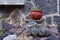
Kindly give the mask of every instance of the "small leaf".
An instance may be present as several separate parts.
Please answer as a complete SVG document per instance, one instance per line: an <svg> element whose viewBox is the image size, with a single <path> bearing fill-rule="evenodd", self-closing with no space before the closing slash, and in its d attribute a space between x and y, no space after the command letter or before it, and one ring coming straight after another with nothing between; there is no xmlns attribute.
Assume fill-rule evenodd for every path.
<svg viewBox="0 0 60 40"><path fill-rule="evenodd" d="M42 9L37 6L34 7L33 6L31 10L40 10Z"/></svg>
<svg viewBox="0 0 60 40"><path fill-rule="evenodd" d="M3 16L0 16L0 20L2 17Z"/></svg>

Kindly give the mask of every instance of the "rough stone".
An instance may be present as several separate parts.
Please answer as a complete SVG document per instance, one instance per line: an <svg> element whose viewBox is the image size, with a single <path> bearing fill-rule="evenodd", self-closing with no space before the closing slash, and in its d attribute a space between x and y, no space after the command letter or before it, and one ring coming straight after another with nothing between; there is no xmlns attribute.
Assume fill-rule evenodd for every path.
<svg viewBox="0 0 60 40"><path fill-rule="evenodd" d="M52 33L50 31L46 30L45 31L45 36L48 37L52 35Z"/></svg>
<svg viewBox="0 0 60 40"><path fill-rule="evenodd" d="M59 35L58 34L58 32L57 25L53 24L49 26L51 28L48 29L51 33Z"/></svg>
<svg viewBox="0 0 60 40"><path fill-rule="evenodd" d="M50 32L54 34L58 34L58 30L56 28L52 28L51 27Z"/></svg>
<svg viewBox="0 0 60 40"><path fill-rule="evenodd" d="M59 40L59 39L56 35L52 35L47 39L50 40Z"/></svg>
<svg viewBox="0 0 60 40"><path fill-rule="evenodd" d="M57 25L60 25L60 21L58 20L60 20L60 16L54 16L54 23L55 21Z"/></svg>
<svg viewBox="0 0 60 40"><path fill-rule="evenodd" d="M27 36L22 37L24 36L19 36L15 39L18 40L33 40L33 37L32 36L26 37Z"/></svg>
<svg viewBox="0 0 60 40"><path fill-rule="evenodd" d="M44 20L43 18L42 18L39 20L35 21L36 23L40 24L45 21Z"/></svg>
<svg viewBox="0 0 60 40"><path fill-rule="evenodd" d="M2 30L2 19L0 19L0 30Z"/></svg>
<svg viewBox="0 0 60 40"><path fill-rule="evenodd" d="M35 25L37 24L34 25L29 27L27 27L26 31L27 29L26 34L27 36L31 36L29 35L34 36L38 36L38 38L40 34L41 38L43 36L45 36L45 28L39 25ZM49 35L49 33L46 34Z"/></svg>
<svg viewBox="0 0 60 40"><path fill-rule="evenodd" d="M49 38L46 37L44 37L39 40L45 40Z"/></svg>
<svg viewBox="0 0 60 40"><path fill-rule="evenodd" d="M23 28L19 30L18 28L15 33L17 34L20 35L21 32L25 33L25 32L23 32L23 30L26 31L26 34L27 36L33 36L33 37L30 37L29 38L25 36L24 37L20 37L20 36L18 38L17 40L20 40L20 38L21 38L21 40L25 39L25 40L40 40L40 38L33 38L34 36L37 36L38 37L38 36L41 37L42 35L44 37L48 36L50 40L58 40L58 38L55 35L52 35L52 33L54 34L54 33L58 33L56 28L55 28L50 29L50 31L47 30L45 30L45 27L43 26L35 24L35 22L38 23L44 22L40 20L38 21L33 22L34 21L28 18L29 20L27 20L29 23L27 24L27 27L26 30ZM39 5L39 7L42 9L43 12L43 15L47 15L47 14L53 14L57 12L57 0L39 0L38 1L36 0L36 4ZM29 2L26 2L26 3L25 5L24 8L22 8L21 10L19 9L17 11L15 11L15 14L19 13L18 15L15 15L13 14L12 17L14 16L14 18L12 18L15 21L16 19L14 19L15 18L15 16L18 16L19 15L19 17L21 17L19 14L20 14L20 11L22 12L22 14L24 13L26 16L30 11L32 6L34 6L30 3L30 0L28 0ZM3 28L5 28L6 30L9 30L10 32L14 32L15 30L11 28L15 28L16 27L16 25L14 26L4 22L4 21L2 22L3 23ZM1 11L5 9L2 9L0 10L2 13L6 13L6 11ZM41 40L45 40L46 38L41 38ZM15 3L13 1L11 3ZM19 23L17 23L17 26ZM17 20L20 19L18 18ZM48 10L48 9L50 9ZM9 10L11 12L11 11ZM9 26L7 27L7 26ZM30 26L28 27L28 26ZM52 32L52 31L54 31ZM23 36L23 34L22 35ZM11 1L11 0L10 0ZM3 2L2 2L3 3ZM7 12L8 12L8 11ZM14 13L14 12L13 12ZM48 19L47 19L48 20ZM31 21L30 20L31 20ZM26 26L25 26L26 27ZM18 27L19 28L19 27ZM51 32L50 31L51 31ZM55 31L56 31L56 32ZM54 32L54 33L53 32ZM40 36L39 35L40 35ZM8 40L9 40L9 39Z"/></svg>
<svg viewBox="0 0 60 40"><path fill-rule="evenodd" d="M40 1L35 0L37 5L39 5L39 6L43 11L44 16L45 15L49 14L53 14L57 12L57 0L38 0ZM48 11L48 9L49 9L49 10Z"/></svg>
<svg viewBox="0 0 60 40"><path fill-rule="evenodd" d="M27 15L30 11L32 6L32 4L28 2L26 2L24 9L23 8L22 12ZM23 10L24 10L24 11L23 12Z"/></svg>
<svg viewBox="0 0 60 40"><path fill-rule="evenodd" d="M49 24L53 23L50 21L52 21L52 17L46 17L46 20L48 24Z"/></svg>
<svg viewBox="0 0 60 40"><path fill-rule="evenodd" d="M4 36L3 40L15 40L17 36L15 35L9 35L5 37Z"/></svg>
<svg viewBox="0 0 60 40"><path fill-rule="evenodd" d="M40 40L40 38L38 37L34 38L32 39L34 40Z"/></svg>
<svg viewBox="0 0 60 40"><path fill-rule="evenodd" d="M23 0L0 0L0 5L3 4L8 5L9 4L13 5L13 4L17 5L21 4L19 5L24 5L25 3L25 1Z"/></svg>

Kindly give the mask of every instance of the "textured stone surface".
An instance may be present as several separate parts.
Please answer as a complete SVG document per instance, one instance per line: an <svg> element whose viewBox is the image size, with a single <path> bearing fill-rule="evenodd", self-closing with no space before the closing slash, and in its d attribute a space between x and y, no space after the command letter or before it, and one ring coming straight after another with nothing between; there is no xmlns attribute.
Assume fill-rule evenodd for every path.
<svg viewBox="0 0 60 40"><path fill-rule="evenodd" d="M52 33L50 31L46 30L46 28L42 26L38 25L34 24L36 25L32 25L29 27L27 27L26 31L27 29L26 34L28 36L32 36L35 37L33 36L40 37L47 37L51 35Z"/></svg>
<svg viewBox="0 0 60 40"><path fill-rule="evenodd" d="M26 1L24 9L22 9L22 12L26 14L26 15L30 12L31 8L33 5L31 3L27 2ZM24 11L23 12L23 10L24 10Z"/></svg>
<svg viewBox="0 0 60 40"><path fill-rule="evenodd" d="M56 24L60 25L60 16L55 16L54 18L54 22L56 22Z"/></svg>
<svg viewBox="0 0 60 40"><path fill-rule="evenodd" d="M49 38L46 37L42 37L44 38L41 38L41 40L45 40Z"/></svg>
<svg viewBox="0 0 60 40"><path fill-rule="evenodd" d="M43 11L44 16L45 15L48 14L52 14L53 12L53 14L57 12L57 0L37 0L39 1L36 0L37 5L39 5L39 6Z"/></svg>
<svg viewBox="0 0 60 40"><path fill-rule="evenodd" d="M47 39L50 40L59 40L57 36L53 35L52 35Z"/></svg>
<svg viewBox="0 0 60 40"><path fill-rule="evenodd" d="M52 22L51 17L46 17L46 20L48 24L51 24L51 20Z"/></svg>
<svg viewBox="0 0 60 40"><path fill-rule="evenodd" d="M55 39L55 36L51 36L52 34L50 31L47 30L45 30L45 26L39 26L39 25L35 24L35 21L34 21L30 19L25 21L28 21L27 26L22 26L22 28L21 29L18 29L19 27L16 27L16 25L14 26L7 23L5 23L5 21L3 20L3 27L7 30L9 30L10 32L14 32L16 28L16 32L15 33L17 34L20 35L20 33L22 34L22 37L24 34L26 30L29 31L26 34L30 36L31 33L34 34L35 37L35 34L39 34L40 35L40 37L43 35L44 37L46 37L46 36L51 36L50 38L50 40L51 38L54 40ZM53 14L57 12L57 0L39 0L37 1L37 0L35 1L37 5L39 5L39 7L42 9L43 12L43 15L46 15L46 14ZM16 19L15 18L17 16L18 17L17 13L19 13L20 14L20 11L21 11L21 14L23 14L24 12L25 16L28 14L29 14L30 11L31 11L31 8L33 5L30 3L30 0L28 0L29 2L26 2L25 6L24 6L24 8L21 8L21 9L17 7L15 9L13 9L12 8L10 9L10 8L5 9L5 8L0 9L0 13L2 13L3 15L4 16L5 13L5 16L8 15L8 13L11 13L14 10L18 8L18 10L17 11L15 11L15 14L12 15L11 17L13 17L12 19L15 20L11 22L14 22ZM40 40L40 38L35 38L35 39L33 39L33 38L31 39L31 37L29 39L27 37L25 37L26 38L26 40L32 40L33 39L33 40ZM51 21L51 18L50 17L47 18L47 20L46 20L50 24ZM59 22L58 20L60 20L59 18L60 18L60 17L57 18L56 16L56 19L54 18L54 20L57 22L57 21ZM41 22L40 22L41 20L38 21L38 22L36 22L37 23L40 22L39 24L40 24ZM21 16L19 16L19 18L17 18L17 21ZM53 31L55 31L54 29L51 29L51 31L53 30ZM42 38L42 40L44 40L45 38ZM29 26L28 28L27 26ZM14 28L13 30L12 28ZM24 29L25 27L26 29ZM54 37L53 39L52 37ZM12 2L14 3L13 1ZM18 25L19 23L17 24ZM57 40L57 37L56 40ZM48 19L50 19L48 20ZM44 21L44 20L42 22ZM21 29L23 29L21 30ZM21 38L19 37L19 38ZM10 0L11 1L11 0ZM14 13L14 12L13 13ZM7 13L7 14L6 13ZM8 17L8 16L7 16ZM14 16L14 17L13 16ZM27 28L26 27L27 27ZM22 32L22 33L21 32ZM23 38L22 38L23 39Z"/></svg>
<svg viewBox="0 0 60 40"><path fill-rule="evenodd" d="M17 36L18 35L9 35L5 37L4 36L3 40L15 40Z"/></svg>
<svg viewBox="0 0 60 40"><path fill-rule="evenodd" d="M40 5L39 6L43 12L43 15L55 14L57 11L57 0L37 0L39 1L35 0L34 4L35 2L36 5ZM29 4L30 0L28 0L29 2L27 2L25 6L26 6L25 9L26 7L25 12L27 15L30 11L32 4L30 2ZM51 18L48 17L47 20L48 24L51 24ZM60 24L60 23L57 22L57 24ZM55 20L59 20L57 18ZM59 9L59 11L60 11L60 10ZM55 21L55 22L56 22L57 21Z"/></svg>
<svg viewBox="0 0 60 40"><path fill-rule="evenodd" d="M23 0L0 0L0 6L2 4L6 4L6 5L10 4L11 5L16 4L14 5L18 4L17 5L21 4L19 5L24 5L25 3L25 1Z"/></svg>
<svg viewBox="0 0 60 40"><path fill-rule="evenodd" d="M0 19L0 30L2 30L2 19Z"/></svg>

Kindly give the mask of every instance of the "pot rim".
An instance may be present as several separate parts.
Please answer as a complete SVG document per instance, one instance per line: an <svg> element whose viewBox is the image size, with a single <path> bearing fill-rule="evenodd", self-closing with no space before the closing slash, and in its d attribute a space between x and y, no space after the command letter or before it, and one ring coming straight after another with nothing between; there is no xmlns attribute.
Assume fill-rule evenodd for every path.
<svg viewBox="0 0 60 40"><path fill-rule="evenodd" d="M42 10L31 10L31 12L42 12Z"/></svg>

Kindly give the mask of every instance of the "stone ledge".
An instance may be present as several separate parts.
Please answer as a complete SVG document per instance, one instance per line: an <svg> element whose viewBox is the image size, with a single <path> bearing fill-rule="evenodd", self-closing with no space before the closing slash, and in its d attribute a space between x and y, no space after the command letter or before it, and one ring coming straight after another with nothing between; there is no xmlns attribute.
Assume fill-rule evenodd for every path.
<svg viewBox="0 0 60 40"><path fill-rule="evenodd" d="M0 0L0 5L24 5L25 3L25 1L23 0Z"/></svg>

